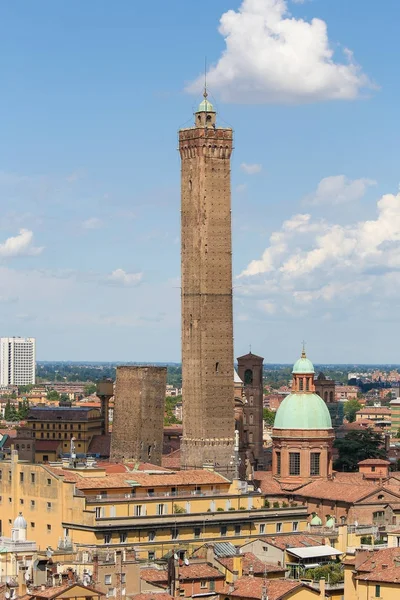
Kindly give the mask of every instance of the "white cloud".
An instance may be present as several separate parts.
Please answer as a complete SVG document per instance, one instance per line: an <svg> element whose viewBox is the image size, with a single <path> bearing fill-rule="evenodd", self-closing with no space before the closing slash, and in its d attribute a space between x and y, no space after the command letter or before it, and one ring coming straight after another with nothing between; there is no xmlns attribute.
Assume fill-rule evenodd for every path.
<svg viewBox="0 0 400 600"><path fill-rule="evenodd" d="M242 171L249 175L253 175L258 173L262 171L262 165L260 164L253 164L241 163L240 167Z"/></svg>
<svg viewBox="0 0 400 600"><path fill-rule="evenodd" d="M0 244L0 258L11 258L23 256L34 256L40 254L44 247L35 247L33 244L33 232L26 229L20 229L19 234L13 237L10 237Z"/></svg>
<svg viewBox="0 0 400 600"><path fill-rule="evenodd" d="M84 221L83 220L82 227L85 229L92 230L101 228L103 225L103 221L97 217L91 217Z"/></svg>
<svg viewBox="0 0 400 600"><path fill-rule="evenodd" d="M376 185L376 181L369 179L363 178L352 180L343 175L325 177L320 181L315 191L304 198L304 203L311 205L335 205L354 202L362 198L370 186Z"/></svg>
<svg viewBox="0 0 400 600"><path fill-rule="evenodd" d="M236 294L241 296L244 302L244 310L249 309L247 302L257 300L256 305L261 313L273 314L277 316L287 314L296 319L308 314L315 318L329 314L329 319L335 319L339 313L342 323L344 318L358 318L364 313L366 319L381 320L391 318L397 313L398 298L400 293L400 192L396 195L387 193L376 202L376 218L343 225L329 222L323 219L314 219L308 214L298 214L283 222L279 230L272 233L267 247L260 258L251 261L239 276L243 282L236 288Z"/></svg>
<svg viewBox="0 0 400 600"><path fill-rule="evenodd" d="M219 32L225 38L226 48L216 64L208 71L207 80L210 88L221 97L223 101L254 104L259 103L303 103L327 100L349 100L357 98L363 89L373 87L369 79L354 61L351 51L344 49L344 59L341 63L335 60L333 48L328 38L326 22L316 17L309 22L289 15L287 0L244 0L237 11L229 10L220 18ZM198 94L205 78L201 76L187 87L187 91Z"/></svg>
<svg viewBox="0 0 400 600"><path fill-rule="evenodd" d="M107 280L109 283L117 285L130 286L136 285L141 282L143 276L142 272L133 273L129 273L120 268L115 270L108 276Z"/></svg>
<svg viewBox="0 0 400 600"><path fill-rule="evenodd" d="M265 301L261 301L259 304L259 305L263 312L267 313L269 315L273 315L276 311L276 307L274 303L273 302Z"/></svg>

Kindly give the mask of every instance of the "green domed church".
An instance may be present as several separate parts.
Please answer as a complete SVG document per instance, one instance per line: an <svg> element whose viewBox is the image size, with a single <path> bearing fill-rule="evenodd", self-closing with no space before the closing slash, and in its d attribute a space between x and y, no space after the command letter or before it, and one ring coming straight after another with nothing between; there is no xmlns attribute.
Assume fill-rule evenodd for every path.
<svg viewBox="0 0 400 600"><path fill-rule="evenodd" d="M293 377L292 388L292 393L285 398L277 411L272 435L273 445L273 454L272 469L274 477L283 482L294 484L303 484L319 478L329 478L332 474L332 450L334 435L329 411L323 399L315 393L314 379L315 373L314 367L303 349L301 356L294 365L292 372Z"/></svg>

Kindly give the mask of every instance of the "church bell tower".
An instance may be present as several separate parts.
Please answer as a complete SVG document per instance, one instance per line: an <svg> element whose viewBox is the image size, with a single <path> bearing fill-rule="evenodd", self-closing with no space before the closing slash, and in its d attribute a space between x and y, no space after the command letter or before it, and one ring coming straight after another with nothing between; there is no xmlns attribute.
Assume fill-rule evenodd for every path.
<svg viewBox="0 0 400 600"><path fill-rule="evenodd" d="M179 148L181 159L181 283L182 337L183 415L183 438L181 448L181 469L211 468L228 477L234 473L233 457L234 451L234 406L232 284L231 208L230 161L233 145L233 133L231 128L216 127L216 113L205 92L204 97L195 114L194 127L179 130Z"/></svg>

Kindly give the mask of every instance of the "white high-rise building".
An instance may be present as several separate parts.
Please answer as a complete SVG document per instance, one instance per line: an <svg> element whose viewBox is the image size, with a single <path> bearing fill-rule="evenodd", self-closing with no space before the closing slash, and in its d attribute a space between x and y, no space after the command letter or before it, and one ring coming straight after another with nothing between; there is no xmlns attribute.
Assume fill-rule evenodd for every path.
<svg viewBox="0 0 400 600"><path fill-rule="evenodd" d="M0 340L0 386L13 385L24 385L35 384L36 353L35 352L35 338L9 337L10 338L2 337Z"/></svg>

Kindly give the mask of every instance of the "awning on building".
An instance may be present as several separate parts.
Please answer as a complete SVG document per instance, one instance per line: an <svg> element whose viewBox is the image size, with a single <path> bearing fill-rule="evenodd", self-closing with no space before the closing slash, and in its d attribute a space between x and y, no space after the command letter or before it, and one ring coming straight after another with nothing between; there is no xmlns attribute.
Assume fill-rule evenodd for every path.
<svg viewBox="0 0 400 600"><path fill-rule="evenodd" d="M295 548L287 548L287 552L301 559L312 558L326 557L335 555L336 556L344 553L330 546L326 545L322 545L320 546L303 547Z"/></svg>

